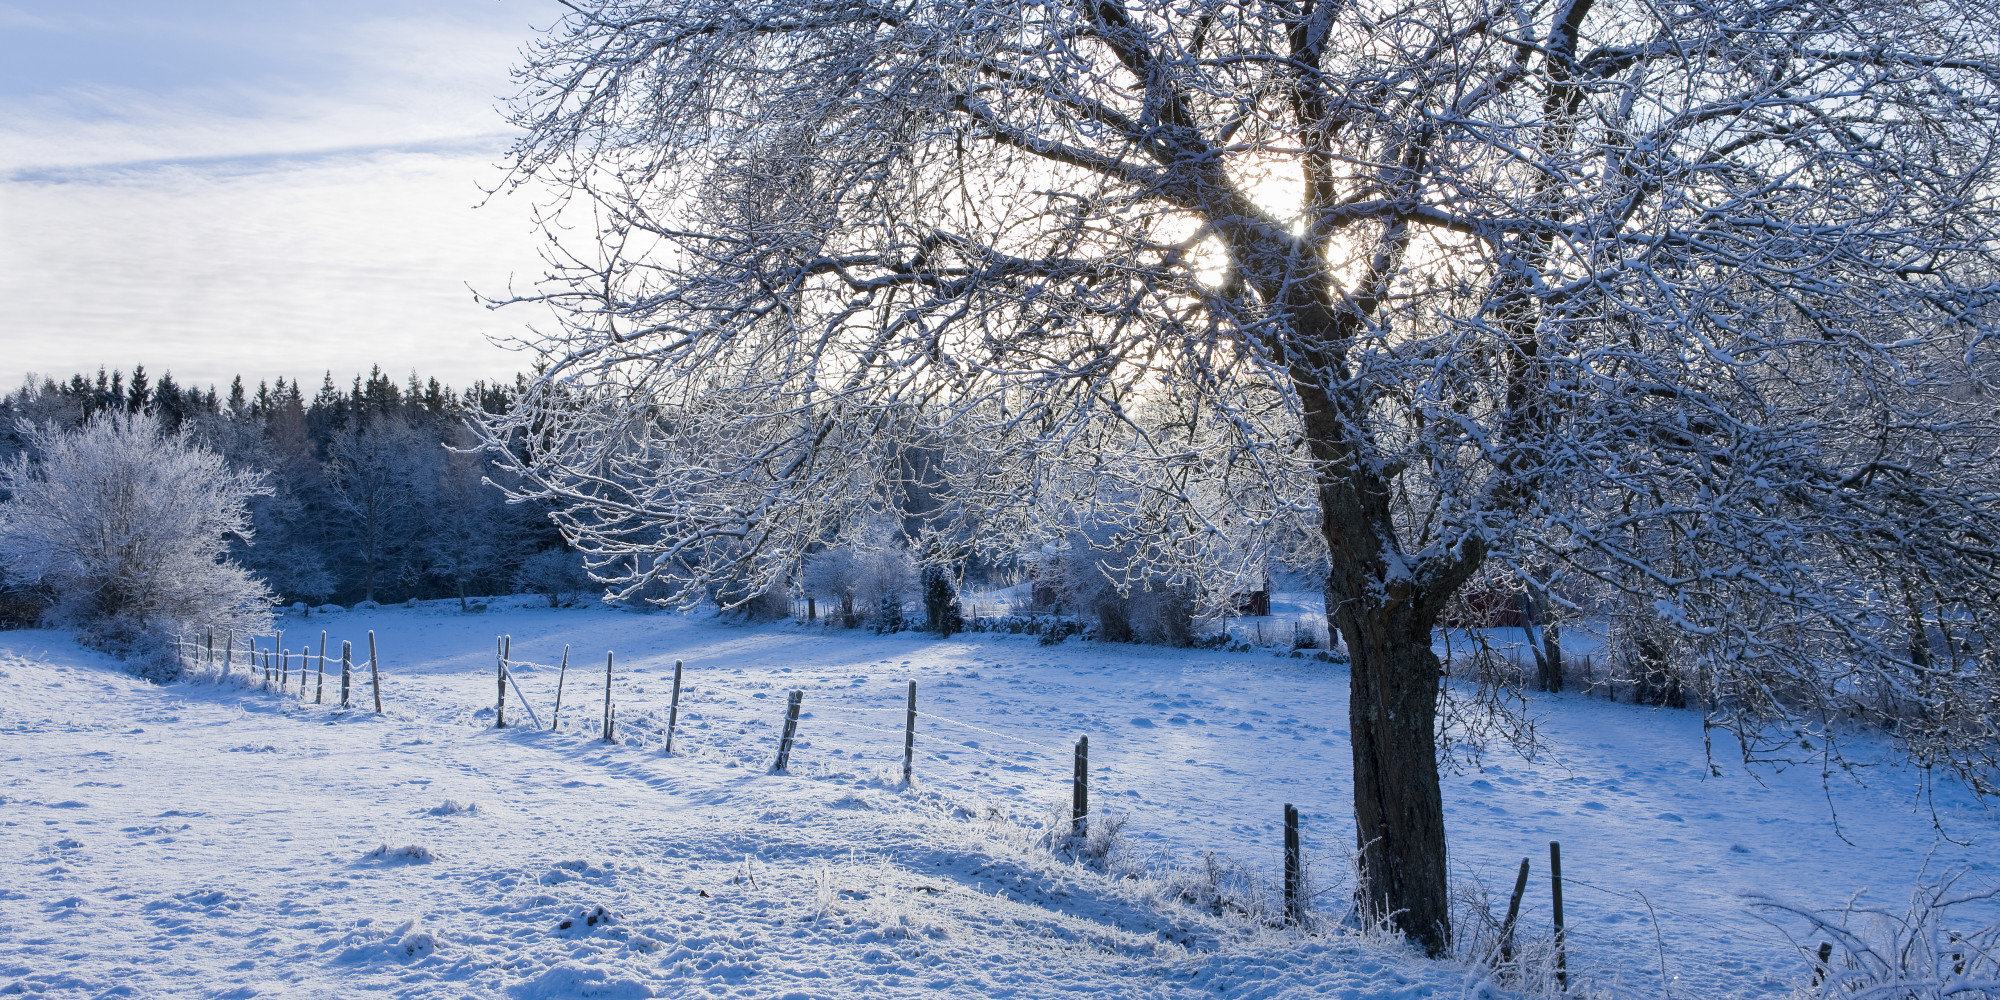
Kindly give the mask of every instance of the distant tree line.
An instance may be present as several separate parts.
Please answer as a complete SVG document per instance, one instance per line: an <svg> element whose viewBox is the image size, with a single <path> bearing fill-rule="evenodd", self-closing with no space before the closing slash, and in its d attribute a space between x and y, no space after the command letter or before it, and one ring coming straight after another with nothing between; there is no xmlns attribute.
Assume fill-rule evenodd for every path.
<svg viewBox="0 0 2000 1000"><path fill-rule="evenodd" d="M263 474L272 492L251 502L252 537L233 543L232 558L262 578L284 602L388 602L538 590L575 594L581 573L539 504L511 503L483 480L505 477L483 454L456 450L476 445L465 418L473 412L501 413L511 403L517 385L480 381L461 391L413 372L401 385L377 368L341 388L328 371L310 396L300 381L281 378L249 389L239 375L225 392L178 383L169 372L153 379L142 365L131 370L30 380L0 401L0 461L29 449L33 428L77 428L104 411L154 415L167 433L181 432L225 457L231 468Z"/></svg>

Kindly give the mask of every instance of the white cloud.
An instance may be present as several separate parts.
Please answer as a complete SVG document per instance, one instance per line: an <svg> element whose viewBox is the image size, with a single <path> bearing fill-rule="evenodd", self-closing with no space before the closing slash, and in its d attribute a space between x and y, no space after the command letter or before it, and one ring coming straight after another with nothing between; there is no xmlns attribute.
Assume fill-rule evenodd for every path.
<svg viewBox="0 0 2000 1000"><path fill-rule="evenodd" d="M468 284L488 294L533 283L539 265L526 207L520 199L501 198L478 210L476 178L492 175L491 157L475 153L384 153L238 175L169 167L96 178L87 183L14 181L0 186L0 211L8 236L0 245L0 378L9 386L29 370L52 374L144 363L154 372L170 368L184 381L223 382L239 370L249 378L337 376L378 362L399 375L411 367L458 383L512 373L522 362L485 339L518 332L530 317L517 311L493 313L475 303Z"/></svg>
<svg viewBox="0 0 2000 1000"><path fill-rule="evenodd" d="M140 362L188 382L224 382L239 370L249 378L337 376L378 363L399 375L410 367L457 382L512 373L521 360L487 344L486 336L518 334L531 317L483 310L465 286L491 293L530 282L539 267L526 205L508 197L473 211L508 140L494 105L511 87L507 73L534 20L545 26L563 9L545 0L430 0L422 5L363 0L335 5L294 0L80 0L54 8L0 2L0 237L0 391L30 370L53 374Z"/></svg>

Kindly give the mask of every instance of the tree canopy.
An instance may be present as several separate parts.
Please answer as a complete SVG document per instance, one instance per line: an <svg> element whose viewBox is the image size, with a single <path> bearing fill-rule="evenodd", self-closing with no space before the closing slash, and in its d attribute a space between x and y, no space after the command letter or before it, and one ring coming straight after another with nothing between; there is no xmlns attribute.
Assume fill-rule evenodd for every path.
<svg viewBox="0 0 2000 1000"><path fill-rule="evenodd" d="M1808 0L1596 6L1589 0L898 2L579 0L522 65L514 180L553 191L552 229L588 216L592 246L552 239L552 280L533 295L559 322L532 340L542 374L486 432L536 442L515 460L524 493L555 502L566 534L630 588L672 579L690 593L723 567L776 580L878 498L898 441L950 442L945 471L991 532L1021 532L1050 493L1145 534L1153 559L1192 565L1224 539L1275 524L1305 525L1325 548L1328 611L1353 656L1356 811L1370 906L1434 950L1447 940L1444 836L1435 767L1440 670L1429 637L1447 603L1480 573L1620 605L1642 651L1685 663L1698 704L1757 748L1825 751L1839 717L1888 700L1918 706L1903 736L1920 757L1973 769L1991 762L2000 687L1986 615L1996 595L1995 165L2000 142L2000 18L1991 4Z"/></svg>

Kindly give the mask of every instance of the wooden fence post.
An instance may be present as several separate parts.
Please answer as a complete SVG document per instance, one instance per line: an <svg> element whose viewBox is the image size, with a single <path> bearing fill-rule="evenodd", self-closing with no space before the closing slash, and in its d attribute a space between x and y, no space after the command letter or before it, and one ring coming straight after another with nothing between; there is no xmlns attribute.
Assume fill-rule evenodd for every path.
<svg viewBox="0 0 2000 1000"><path fill-rule="evenodd" d="M222 675L226 679L233 671L233 631L225 631L224 656L224 663Z"/></svg>
<svg viewBox="0 0 2000 1000"><path fill-rule="evenodd" d="M1567 990L1565 923L1563 904L1561 867L1559 842L1550 841L1550 854L1553 916L1555 933L1556 961L1556 976L1559 987Z"/></svg>
<svg viewBox="0 0 2000 1000"><path fill-rule="evenodd" d="M566 667L570 648L566 643L559 671L558 688L551 728L551 732L559 728L559 716L562 700L563 686L566 675Z"/></svg>
<svg viewBox="0 0 2000 1000"><path fill-rule="evenodd" d="M275 630L273 644L270 650L270 654L274 658L278 657L282 644L283 629ZM282 668L282 659L278 663ZM281 692L283 689L281 679Z"/></svg>
<svg viewBox="0 0 2000 1000"><path fill-rule="evenodd" d="M352 665L351 661L352 651L351 642L343 640L341 655L341 706L344 710L350 707L350 698Z"/></svg>
<svg viewBox="0 0 2000 1000"><path fill-rule="evenodd" d="M497 690L496 711L496 728L506 729L505 714L506 674L507 650L505 637L496 637L496 686Z"/></svg>
<svg viewBox="0 0 2000 1000"><path fill-rule="evenodd" d="M789 693L786 717L781 737L781 741L777 759L772 770L776 772L786 772L789 766L789 758L796 732L803 694L803 690L795 690Z"/></svg>
<svg viewBox="0 0 2000 1000"><path fill-rule="evenodd" d="M1087 832L1088 799L1088 740L1087 736L1079 738L1074 750L1072 812L1072 834L1080 836Z"/></svg>
<svg viewBox="0 0 2000 1000"><path fill-rule="evenodd" d="M1513 961L1513 936L1530 871L1530 860L1524 857L1521 862L1501 932L1501 961L1507 963Z"/></svg>
<svg viewBox="0 0 2000 1000"><path fill-rule="evenodd" d="M903 779L905 785L911 784L913 773L913 755L914 737L917 715L917 684L913 679L908 685L906 716Z"/></svg>
<svg viewBox="0 0 2000 1000"><path fill-rule="evenodd" d="M607 651L604 708L603 741L608 742L615 742L615 734L612 710L612 691L613 651Z"/></svg>
<svg viewBox="0 0 2000 1000"><path fill-rule="evenodd" d="M1284 807L1284 900L1286 922L1295 925L1302 923L1305 902L1302 890L1303 869L1299 833L1299 815L1296 807L1288 803Z"/></svg>
<svg viewBox="0 0 2000 1000"><path fill-rule="evenodd" d="M215 656L214 631L212 627L207 630L206 643L206 662L209 667L213 668L215 660Z"/></svg>
<svg viewBox="0 0 2000 1000"><path fill-rule="evenodd" d="M315 705L323 702L327 656L327 633L323 630L318 649L318 674L315 697Z"/></svg>
<svg viewBox="0 0 2000 1000"><path fill-rule="evenodd" d="M669 724L666 734L665 753L670 756L673 754L673 742L677 725L678 705L681 696L683 675L683 662L677 658L670 702L670 711Z"/></svg>
<svg viewBox="0 0 2000 1000"><path fill-rule="evenodd" d="M279 649L280 693L289 693L289 673L290 653L289 649Z"/></svg>
<svg viewBox="0 0 2000 1000"><path fill-rule="evenodd" d="M377 657L375 635L372 629L368 631L369 641L371 676L371 686L373 693L375 710L375 714L382 714L383 710L380 686L379 667Z"/></svg>

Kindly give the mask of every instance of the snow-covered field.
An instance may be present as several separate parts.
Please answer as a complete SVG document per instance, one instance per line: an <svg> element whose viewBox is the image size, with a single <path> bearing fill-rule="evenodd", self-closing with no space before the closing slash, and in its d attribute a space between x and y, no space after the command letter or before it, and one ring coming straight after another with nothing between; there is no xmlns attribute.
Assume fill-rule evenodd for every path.
<svg viewBox="0 0 2000 1000"><path fill-rule="evenodd" d="M51 996L691 996L1480 996L1478 975L1337 932L1310 938L1168 899L1211 851L1276 875L1284 803L1297 804L1327 910L1340 910L1342 861L1351 845L1345 668L1312 660L976 635L943 640L613 611L516 608L512 598L477 616L443 604L287 619L285 642L378 638L388 712L344 711L238 685L146 685L52 631L0 634L0 991ZM1532 763L1500 752L1445 783L1455 872L1503 902L1520 857L1534 858L1523 928L1548 933L1547 842L1562 841L1572 971L1606 995L1661 995L1660 952L1675 996L1777 996L1806 973L1806 962L1746 906L1746 893L1834 907L1859 890L1891 902L1925 870L1968 869L1968 886L1996 884L1996 818L1950 785L1925 798L1919 774L1890 765L1824 782L1814 769L1747 772L1721 754L1710 774L1697 716L1560 695L1534 704L1547 753ZM1090 736L1095 808L1125 816L1124 865L1168 877L1112 878L1051 851L1037 836L1067 794L1072 742ZM545 726L550 720L563 648L571 647L560 732L535 731L510 690L508 730L492 729L494 636L510 633L517 680ZM901 786L901 722L907 681L920 684L917 783ZM788 690L806 692L791 773L769 774ZM605 650L615 650L619 744L600 742ZM674 660L687 663L676 755L663 753Z"/></svg>

